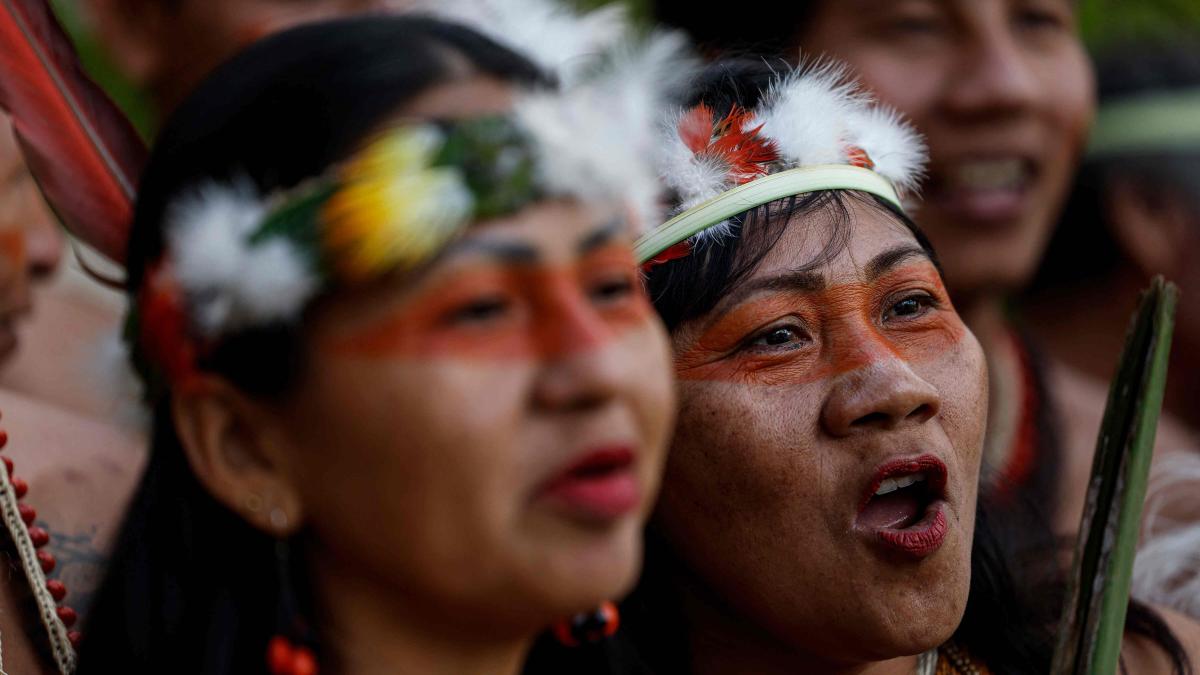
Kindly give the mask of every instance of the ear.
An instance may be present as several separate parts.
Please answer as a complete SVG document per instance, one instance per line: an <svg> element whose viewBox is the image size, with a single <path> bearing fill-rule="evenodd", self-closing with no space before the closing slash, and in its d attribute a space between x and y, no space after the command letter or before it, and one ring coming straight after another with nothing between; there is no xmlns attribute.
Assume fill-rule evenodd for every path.
<svg viewBox="0 0 1200 675"><path fill-rule="evenodd" d="M1184 255L1190 249L1188 211L1184 203L1166 190L1149 190L1130 181L1118 178L1107 181L1105 202L1112 234L1133 264L1148 278L1158 273L1174 277L1185 260Z"/></svg>
<svg viewBox="0 0 1200 675"><path fill-rule="evenodd" d="M161 0L80 0L85 20L121 73L142 88L152 86L162 76L166 65L162 40L166 26L168 9Z"/></svg>
<svg viewBox="0 0 1200 675"><path fill-rule="evenodd" d="M200 375L197 379L173 394L172 412L177 434L193 472L213 497L254 526L276 537L286 537L298 530L304 516L298 490L293 481L288 449L271 411L258 404L220 378Z"/></svg>

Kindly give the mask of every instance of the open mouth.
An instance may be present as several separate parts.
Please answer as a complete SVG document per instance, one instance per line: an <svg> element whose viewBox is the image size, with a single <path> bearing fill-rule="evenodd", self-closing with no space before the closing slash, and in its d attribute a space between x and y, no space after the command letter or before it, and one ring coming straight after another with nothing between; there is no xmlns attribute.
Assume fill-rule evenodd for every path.
<svg viewBox="0 0 1200 675"><path fill-rule="evenodd" d="M942 207L970 220L982 223L1010 221L1023 213L1028 195L1038 177L1038 164L1027 157L1010 156L1006 157L974 158L943 164L937 167L926 190L926 200L937 203Z"/></svg>
<svg viewBox="0 0 1200 675"><path fill-rule="evenodd" d="M918 557L929 555L941 547L947 528L944 512L947 472L944 464L931 454L913 459L899 460L887 463L877 469L861 504L855 523L857 529L868 533L886 548Z"/></svg>

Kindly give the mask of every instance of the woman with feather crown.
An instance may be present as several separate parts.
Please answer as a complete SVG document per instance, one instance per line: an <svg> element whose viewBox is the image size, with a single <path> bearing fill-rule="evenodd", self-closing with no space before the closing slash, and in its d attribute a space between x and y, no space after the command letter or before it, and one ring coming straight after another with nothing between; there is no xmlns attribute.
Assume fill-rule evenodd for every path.
<svg viewBox="0 0 1200 675"><path fill-rule="evenodd" d="M660 499L647 534L647 567L636 591L623 606L624 640L609 649L619 672L688 673L1049 673L1063 591L1059 576L1021 560L977 494L989 389L982 351L946 293L936 251L906 213L924 170L924 142L894 111L876 103L832 62L818 61L795 68L775 62L727 60L711 65L660 127L660 173L672 194L673 217L636 244L651 296L671 335L681 405ZM1196 625L1133 604L1121 657L1131 672L1187 672L1197 661ZM551 649L545 655L548 673L572 659Z"/></svg>
<svg viewBox="0 0 1200 675"><path fill-rule="evenodd" d="M639 566L641 522L653 499L673 406L663 335L640 291L628 241L654 210L655 183L647 152L660 87L680 71L679 40L666 36L621 51L581 76L547 72L505 46L461 26L418 16L316 24L267 39L220 69L171 117L139 181L130 181L126 154L105 152L122 134L98 134L91 165L39 168L57 179L93 174L82 196L44 187L70 226L125 266L133 310L129 332L156 418L152 456L80 646L78 671L227 672L382 672L516 672L533 636L548 628L566 643L604 638L617 628L611 602L627 589ZM64 673L76 668L75 637L52 624L53 664ZM115 207L88 219L87 199L120 206L138 183L131 237ZM54 155L56 140L25 127L27 150L34 159ZM113 122L85 106L80 130Z"/></svg>

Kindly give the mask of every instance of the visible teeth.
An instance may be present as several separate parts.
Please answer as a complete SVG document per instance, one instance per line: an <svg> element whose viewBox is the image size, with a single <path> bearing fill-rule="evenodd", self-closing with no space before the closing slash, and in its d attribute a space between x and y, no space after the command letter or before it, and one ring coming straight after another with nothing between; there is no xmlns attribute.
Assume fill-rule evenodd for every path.
<svg viewBox="0 0 1200 675"><path fill-rule="evenodd" d="M879 487L874 494L877 496L888 494L902 488L908 487L918 482L926 480L925 474L921 473L916 473L890 478L885 478L881 483Z"/></svg>
<svg viewBox="0 0 1200 675"><path fill-rule="evenodd" d="M1003 160L985 160L961 163L950 172L951 179L959 187L963 188L983 190L992 189L1011 189L1017 187L1023 182L1026 173L1025 166L1022 160L1015 158Z"/></svg>

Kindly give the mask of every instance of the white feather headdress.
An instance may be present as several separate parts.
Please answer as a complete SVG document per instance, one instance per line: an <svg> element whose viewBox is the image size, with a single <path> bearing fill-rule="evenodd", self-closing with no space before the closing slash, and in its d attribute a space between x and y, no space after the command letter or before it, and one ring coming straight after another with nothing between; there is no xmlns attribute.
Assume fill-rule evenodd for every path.
<svg viewBox="0 0 1200 675"><path fill-rule="evenodd" d="M809 63L778 74L753 110L736 109L718 114L704 105L671 111L660 125L658 158L660 179L675 194L675 219L659 227L639 244L639 258L647 260L685 239L693 244L720 240L729 230L728 217L779 198L808 191L832 189L863 190L875 193L900 207L900 200L912 195L922 177L927 153L919 134L893 110L877 103L837 64L828 60ZM713 205L726 195L737 196L727 204ZM791 180L780 180L786 172ZM854 167L856 171L835 168Z"/></svg>
<svg viewBox="0 0 1200 675"><path fill-rule="evenodd" d="M419 6L435 16L462 23L525 55L545 70L556 75L565 84L569 85L598 58L602 57L618 45L630 39L631 27L625 8L619 3L612 3L585 13L578 12L564 2L549 0L426 0Z"/></svg>
<svg viewBox="0 0 1200 675"><path fill-rule="evenodd" d="M183 314L187 329L158 330L162 335L191 335L208 344L230 333L258 325L291 322L331 280L346 282L338 261L348 247L356 257L351 266L356 279L416 252L431 255L472 219L500 216L488 193L514 209L547 195L626 205L634 230L642 233L661 220L658 176L653 158L657 140L657 124L668 95L682 87L692 71L685 41L676 33L657 33L637 40L616 29L615 11L588 15L573 30L563 9L541 13L563 30L558 42L608 50L566 78L558 68L560 88L519 93L511 113L495 118L435 124L402 124L377 138L343 164L292 189L264 196L247 180L197 186L180 197L166 212L166 253L147 285L155 302L174 305L149 312L157 319ZM359 220L342 229L328 220L327 202L363 177L370 182L368 209L381 224ZM446 133L459 142L455 156L479 150L460 167L438 157L447 142ZM540 54L544 64L572 59L580 51L555 48ZM500 1L456 0L459 6L499 6ZM513 3L529 9L544 4L534 0ZM346 243L346 233L368 241ZM329 248L329 241L340 240L342 251ZM519 22L497 20L499 26L520 26ZM366 177L354 167L374 167ZM500 185L511 174L517 183Z"/></svg>

